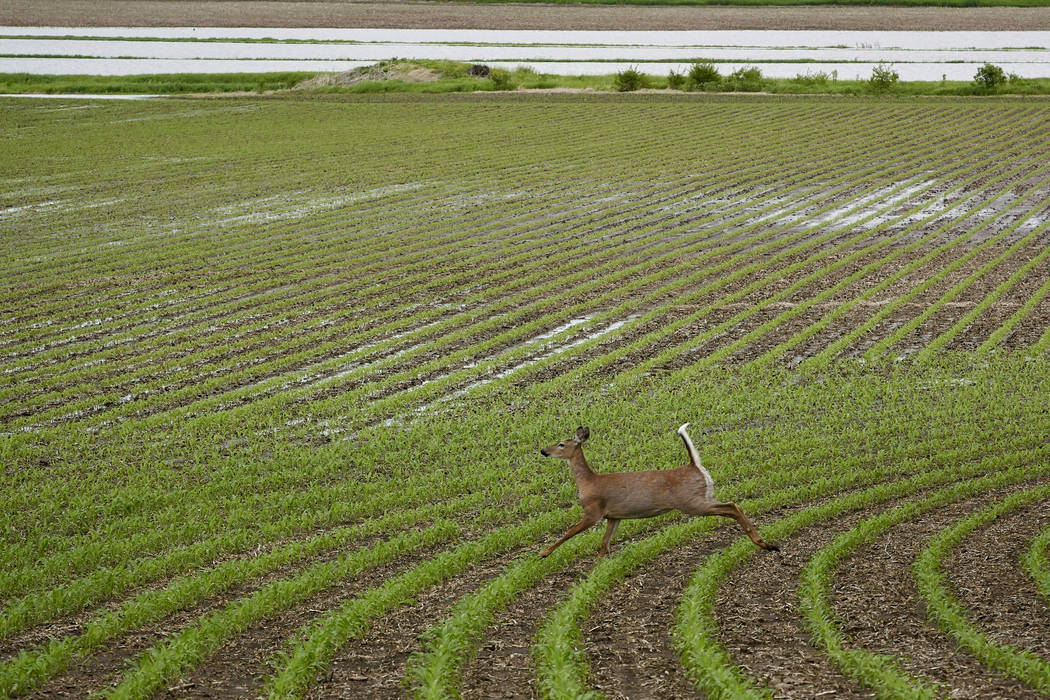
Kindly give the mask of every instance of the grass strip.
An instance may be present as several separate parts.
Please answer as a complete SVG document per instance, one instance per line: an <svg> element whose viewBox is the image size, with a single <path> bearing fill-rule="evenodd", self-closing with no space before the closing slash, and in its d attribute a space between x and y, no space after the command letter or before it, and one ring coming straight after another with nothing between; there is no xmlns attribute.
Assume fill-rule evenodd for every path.
<svg viewBox="0 0 1050 700"><path fill-rule="evenodd" d="M1034 538L1022 558L1024 569L1034 581L1038 591L1050 605L1050 559L1047 558L1050 551L1050 525Z"/></svg>
<svg viewBox="0 0 1050 700"><path fill-rule="evenodd" d="M1050 695L1050 662L1040 656L1006 643L996 642L967 619L966 611L949 590L941 565L952 549L957 546L972 532L1015 510L1050 498L1050 484L1014 494L966 518L932 538L913 565L918 591L926 606L928 616L960 646L967 649L988 666L1002 671L1041 693Z"/></svg>

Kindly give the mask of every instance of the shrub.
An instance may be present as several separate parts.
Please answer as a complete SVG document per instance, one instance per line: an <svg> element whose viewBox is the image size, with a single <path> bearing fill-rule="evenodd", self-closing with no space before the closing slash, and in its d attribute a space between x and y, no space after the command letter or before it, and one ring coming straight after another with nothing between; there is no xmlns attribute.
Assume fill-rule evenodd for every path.
<svg viewBox="0 0 1050 700"><path fill-rule="evenodd" d="M681 90L684 86L686 81L686 76L677 72L672 69L669 73L667 80L669 89Z"/></svg>
<svg viewBox="0 0 1050 700"><path fill-rule="evenodd" d="M620 92L626 92L635 91L646 86L645 76L634 68L630 68L621 72L615 74L614 83L616 90Z"/></svg>
<svg viewBox="0 0 1050 700"><path fill-rule="evenodd" d="M884 92L889 90L894 87L899 79L899 74L889 66L881 62L873 68L872 74L869 80L869 87L876 92Z"/></svg>
<svg viewBox="0 0 1050 700"><path fill-rule="evenodd" d="M494 90L509 90L513 89L514 85L510 71L503 69L495 68L490 70L488 77L492 83Z"/></svg>
<svg viewBox="0 0 1050 700"><path fill-rule="evenodd" d="M688 74L688 81L690 89L696 89L703 90L716 86L721 82L722 78L714 64L708 63L695 62L691 67Z"/></svg>
<svg viewBox="0 0 1050 700"><path fill-rule="evenodd" d="M730 74L726 81L726 88L734 91L753 92L762 90L762 75L759 68L752 66L742 67Z"/></svg>
<svg viewBox="0 0 1050 700"><path fill-rule="evenodd" d="M986 90L993 91L1006 82L1006 76L1002 68L990 63L986 63L978 69L975 75L974 80L977 86Z"/></svg>

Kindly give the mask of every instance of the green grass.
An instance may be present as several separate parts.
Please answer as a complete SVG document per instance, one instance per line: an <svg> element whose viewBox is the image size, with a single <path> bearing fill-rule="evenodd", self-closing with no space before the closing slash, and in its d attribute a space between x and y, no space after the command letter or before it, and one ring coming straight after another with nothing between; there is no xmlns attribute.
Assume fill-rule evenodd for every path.
<svg viewBox="0 0 1050 700"><path fill-rule="evenodd" d="M288 89L315 74L308 72L289 72L283 73L178 74L161 74L114 76L52 75L0 73L0 92L10 94L38 93L47 94L150 94L173 95L193 93L261 92Z"/></svg>
<svg viewBox="0 0 1050 700"><path fill-rule="evenodd" d="M607 92L630 92L638 89L669 90L675 93L704 92L758 92L782 95L877 96L886 97L929 96L952 97L1007 95L1037 96L1050 94L1050 78L1011 79L994 89L983 88L973 81L899 81L887 89L875 92L867 79L842 79L821 73L801 74L793 78L750 78L745 80L723 75L720 81L704 84L702 90L686 81L676 87L669 84L669 74L654 63L635 66L641 78L625 82L619 74L589 76L557 75L522 67L512 70L494 69L492 78L471 77L467 73L470 64L451 60L402 60L381 62L376 66L397 66L408 70L417 67L435 69L439 78L424 82L409 82L395 78L364 80L351 85L336 85L313 88L307 91L318 94L459 93L558 88ZM49 94L151 94L174 95L210 93L286 91L319 73L281 73L182 74L166 75L106 76L0 74L0 92L12 94L38 93Z"/></svg>

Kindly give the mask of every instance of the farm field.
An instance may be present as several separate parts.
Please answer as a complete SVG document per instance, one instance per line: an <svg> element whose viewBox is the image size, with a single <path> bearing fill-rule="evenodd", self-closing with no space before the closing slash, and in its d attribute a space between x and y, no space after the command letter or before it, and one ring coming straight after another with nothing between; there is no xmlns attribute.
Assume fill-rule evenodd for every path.
<svg viewBox="0 0 1050 700"><path fill-rule="evenodd" d="M113 697L755 697L1046 697L1050 689L1050 102L1039 100L857 100L718 96L529 94L108 101L0 100L0 297L0 697L104 694ZM589 425L588 459L597 472L672 467L688 460L674 429L686 421L722 500L737 501L779 553L758 551L731 521L668 515L623 523L607 558L595 558L603 527L576 537L542 560L537 555L580 517L567 465L538 452Z"/></svg>

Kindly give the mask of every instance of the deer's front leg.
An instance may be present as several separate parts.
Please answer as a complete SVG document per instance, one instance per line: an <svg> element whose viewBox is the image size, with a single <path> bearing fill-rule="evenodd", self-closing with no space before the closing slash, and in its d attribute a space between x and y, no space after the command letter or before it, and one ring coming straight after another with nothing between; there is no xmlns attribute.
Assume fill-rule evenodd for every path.
<svg viewBox="0 0 1050 700"><path fill-rule="evenodd" d="M585 511L579 522L568 530L560 539L540 554L540 559L549 555L559 546L569 539L590 527L599 521L602 517L600 512Z"/></svg>

